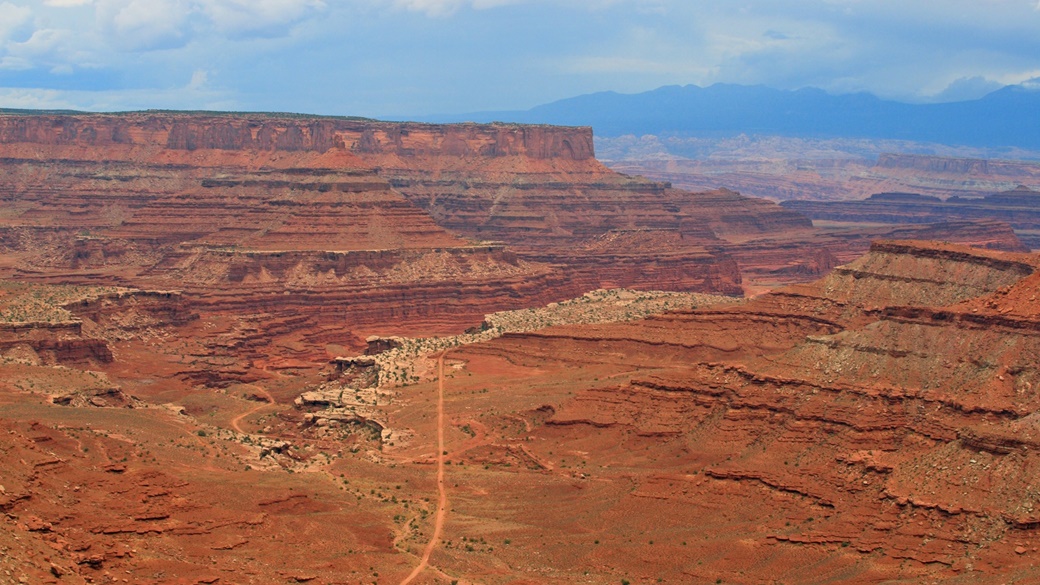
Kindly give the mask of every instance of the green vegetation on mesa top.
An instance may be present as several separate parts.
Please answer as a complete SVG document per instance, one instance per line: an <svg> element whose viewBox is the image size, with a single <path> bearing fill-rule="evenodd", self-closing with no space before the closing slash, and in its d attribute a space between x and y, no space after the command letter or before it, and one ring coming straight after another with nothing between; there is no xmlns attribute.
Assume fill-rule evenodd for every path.
<svg viewBox="0 0 1040 585"><path fill-rule="evenodd" d="M66 323L77 320L75 316L63 307L73 303L106 295L131 290L122 287L62 285L37 285L5 281L0 281L0 323Z"/></svg>
<svg viewBox="0 0 1040 585"><path fill-rule="evenodd" d="M43 109L39 110L15 108L0 108L0 115L76 115L95 114L91 112L72 110L50 109Z"/></svg>
<svg viewBox="0 0 1040 585"><path fill-rule="evenodd" d="M312 114L304 113L249 111L184 110L158 109L96 112L75 110L51 109L42 109L38 110L14 108L0 108L0 116L70 116L125 117L137 115L156 115L240 118L287 119L300 120L330 120L395 124L416 124L432 126L455 125L468 125L517 127L588 128L588 125L545 123L535 121L521 122L497 120L487 121L477 121L463 120L451 122L440 122L425 120L413 120L401 119L397 120L379 119L357 116Z"/></svg>
<svg viewBox="0 0 1040 585"><path fill-rule="evenodd" d="M357 121L379 121L371 118L356 116L327 115L281 112L225 111L205 110L189 110L155 109L101 112L55 109L42 109L38 110L15 108L0 108L0 115L23 115L27 116L44 115L104 116L113 116L117 117L144 114L187 115L217 117L249 117L303 119L323 119Z"/></svg>

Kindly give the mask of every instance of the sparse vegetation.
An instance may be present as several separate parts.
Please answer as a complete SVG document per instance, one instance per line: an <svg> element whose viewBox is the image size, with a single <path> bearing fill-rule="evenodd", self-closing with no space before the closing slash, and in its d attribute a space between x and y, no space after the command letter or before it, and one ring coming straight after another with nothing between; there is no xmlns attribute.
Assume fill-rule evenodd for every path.
<svg viewBox="0 0 1040 585"><path fill-rule="evenodd" d="M480 327L471 332L452 336L424 338L394 338L397 346L372 357L378 365L378 387L405 386L430 379L433 375L433 362L429 356L454 347L487 341L509 333L522 333L560 325L609 323L642 319L671 310L688 310L708 305L742 302L739 298L703 294L662 291L638 291L626 289L599 289L577 298L550 304L544 307L499 312L487 315Z"/></svg>
<svg viewBox="0 0 1040 585"><path fill-rule="evenodd" d="M62 285L34 285L21 283L3 282L0 286L0 323L41 323L54 324L78 322L77 318L64 307L71 304L107 295L130 291L131 289L116 287Z"/></svg>

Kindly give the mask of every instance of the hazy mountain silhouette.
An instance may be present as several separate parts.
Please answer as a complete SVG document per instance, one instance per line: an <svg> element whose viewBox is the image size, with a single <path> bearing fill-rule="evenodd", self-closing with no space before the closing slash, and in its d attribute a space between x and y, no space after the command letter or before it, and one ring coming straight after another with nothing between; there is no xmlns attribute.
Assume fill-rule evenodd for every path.
<svg viewBox="0 0 1040 585"><path fill-rule="evenodd" d="M780 90L759 86L717 84L704 88L692 85L663 87L639 94L604 92L579 96L539 106L527 111L491 112L429 118L440 122L463 121L486 122L494 121L592 126L599 136L609 136L677 133L722 136L744 133L801 137L898 139L986 147L1014 146L1040 149L1040 90L1019 86L1007 86L976 100L933 104L911 104L881 99L869 93L831 95L820 89Z"/></svg>

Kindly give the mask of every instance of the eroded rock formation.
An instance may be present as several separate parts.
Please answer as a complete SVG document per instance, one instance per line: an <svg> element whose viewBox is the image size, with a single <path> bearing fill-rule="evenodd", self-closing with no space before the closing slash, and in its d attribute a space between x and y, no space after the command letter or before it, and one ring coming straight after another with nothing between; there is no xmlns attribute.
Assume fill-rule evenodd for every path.
<svg viewBox="0 0 1040 585"><path fill-rule="evenodd" d="M599 384L553 405L551 416L533 430L533 456L562 467L567 461L601 483L630 482L627 496L608 490L612 499L595 513L612 520L594 524L606 543L637 531L653 545L677 546L679 540L703 543L673 560L660 560L649 573L618 559L609 565L646 577L657 574L696 580L742 572L755 581L781 575L792 582L817 582L821 575L801 570L794 559L813 558L844 581L867 582L886 579L987 581L997 578L1032 578L1032 551L1039 544L1033 484L1038 384L1037 257L930 243L892 241L875 244L870 254L816 282L761 296L744 305L669 314L640 322L563 328L507 337L467 349L461 357L479 365L504 359L523 367L540 364L611 364L629 382ZM650 506L655 518L682 518L675 525L651 526L625 514ZM577 511L593 504L579 496L566 500ZM746 554L762 559L751 568ZM740 554L717 554L730 546Z"/></svg>
<svg viewBox="0 0 1040 585"><path fill-rule="evenodd" d="M706 152L696 159L686 159L673 155L656 153L648 156L607 161L610 167L620 172L645 175L655 180L670 182L680 188L697 191L727 187L751 196L775 200L845 201L860 200L879 192L914 192L945 199L951 197L977 198L1023 185L1040 186L1040 165L1031 160L1007 160L926 155L887 152L884 148L925 149L935 145L891 144L871 144L869 148L850 146L845 150L829 151L823 144L819 150L763 137L760 142L750 141L746 148L722 148L720 153ZM1035 152L1025 156L1035 159Z"/></svg>
<svg viewBox="0 0 1040 585"><path fill-rule="evenodd" d="M781 204L786 208L798 211L814 219L848 222L902 224L933 223L951 220L994 220L1004 222L1012 226L1023 243L1032 248L1040 248L1040 193L1023 185L1013 189L991 194L981 198L951 197L945 200L915 193L878 193L859 201L828 202L818 201L786 201Z"/></svg>

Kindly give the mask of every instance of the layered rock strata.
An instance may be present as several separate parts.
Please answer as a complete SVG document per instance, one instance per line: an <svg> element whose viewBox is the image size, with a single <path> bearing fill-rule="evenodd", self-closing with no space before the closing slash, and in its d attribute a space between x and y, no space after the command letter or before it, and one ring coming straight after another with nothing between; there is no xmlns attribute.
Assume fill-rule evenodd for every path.
<svg viewBox="0 0 1040 585"><path fill-rule="evenodd" d="M46 287L31 287L21 295L0 295L0 356L7 362L38 364L87 366L109 364L114 360L111 343L123 339L129 339L147 332L186 325L199 316L177 291L101 290L86 288L55 293Z"/></svg>
<svg viewBox="0 0 1040 585"><path fill-rule="evenodd" d="M810 230L811 224L798 214L788 213L772 203L751 199L727 190L696 194L672 189L669 185L610 173L596 161L590 161L582 168L571 165L524 165L519 172L490 173L472 164L457 163L432 177L420 168L424 160L404 160L398 167L383 167L381 173L414 203L428 211L439 224L467 237L499 240L508 244L523 258L566 266L569 274L595 284L594 288L629 287L737 293L741 290L740 268L732 261L733 242L752 237Z"/></svg>
<svg viewBox="0 0 1040 585"><path fill-rule="evenodd" d="M607 284L620 285L635 282L740 293L740 273L724 253L702 246L716 237L689 213L679 213L658 201L665 186L618 177L594 160L590 129L500 125L426 125L349 119L147 113L121 115L7 116L0 119L0 139L5 154L7 219L0 241L27 266L41 273L74 270L84 279L142 279L157 285L172 267L186 283L229 281L230 285L267 281L292 286L342 282L353 289L384 278L388 266L439 264L441 255L471 258L450 271L454 280L479 280L484 287L501 277L536 280L547 264L560 266L557 273L576 284L534 302L559 299ZM645 275L633 253L594 255L585 267L582 256L568 252L575 242L629 228L680 230L693 237L686 257L680 251L658 271L671 276ZM449 233L399 193L408 172L422 176L423 189L435 184L449 192L481 193L475 210L432 215L468 241ZM472 241L498 240L514 243L526 238L552 249L514 261L503 257L500 246L471 245ZM736 229L748 220L740 212L744 199L739 199L729 220L715 219ZM498 195L494 214L489 196L498 190L526 192L532 196L506 200ZM466 208L465 197L456 197L446 208ZM586 213L609 201L595 222ZM505 307L492 301L473 316ZM485 266L467 278L465 265ZM547 241L544 235L569 235ZM423 197L409 191L412 202ZM487 215L475 222L473 213Z"/></svg>
<svg viewBox="0 0 1040 585"><path fill-rule="evenodd" d="M945 199L951 197L976 198L1011 189L1020 184L1040 186L1040 166L1034 161L1007 160L874 152L880 148L922 148L922 145L893 144L889 145L873 144L864 152L857 146L848 150L798 151L797 145L774 144L766 140L756 146L717 153L703 153L703 158L687 159L673 155L656 153L646 157L620 158L608 161L608 166L620 172L644 175L657 181L668 181L680 188L697 191L726 187L753 196L779 201L795 200L832 201L859 200L879 192L914 192Z"/></svg>
<svg viewBox="0 0 1040 585"><path fill-rule="evenodd" d="M613 477L607 469L623 459L632 492L599 512L620 521L622 512L652 502L658 514L676 514L716 546L754 542L763 560L752 567L733 556L714 556L714 547L689 553L699 562L662 562L658 570L704 579L714 572L747 571L757 580L779 572L799 583L813 580L787 563L798 555L821 559L846 581L867 582L883 578L991 580L998 577L1031 578L1034 572L1028 553L1040 544L1032 475L1037 466L1035 413L1040 401L1036 306L1038 257L937 244L892 241L875 244L870 254L818 281L766 295L740 306L670 314L636 323L562 328L508 337L466 353L528 364L571 358L575 364L608 364L623 356L617 370L633 372L631 382L596 386L558 404L535 438L552 442L557 453L618 440L620 450L587 455L585 460L594 477ZM770 513L746 515L739 508L752 502ZM627 449L642 454L634 459L622 455ZM712 525L710 518L726 518L726 523Z"/></svg>
<svg viewBox="0 0 1040 585"><path fill-rule="evenodd" d="M258 380L267 370L282 371L326 362L330 355L360 351L366 335L459 333L493 311L541 305L597 289L623 287L736 294L814 278L865 249L879 232L822 234L803 215L726 190L690 194L663 183L615 174L594 159L591 129L506 125L432 125L339 118L151 112L114 115L0 115L0 158L5 171L0 182L0 275L46 283L112 284L147 289L181 289L209 327L191 326L200 340L172 373L187 380L220 385ZM963 224L929 233L1012 248L1018 243L995 227Z"/></svg>
<svg viewBox="0 0 1040 585"><path fill-rule="evenodd" d="M273 336L309 346L294 359L326 361L325 344L356 346L367 332L451 330L477 322L490 311L574 296L593 286L547 265L521 259L498 244L477 244L449 233L399 193L355 152L373 156L417 156L407 125L358 120L156 114L56 116L0 116L0 144L5 172L0 187L0 243L5 255L0 267L9 276L45 283L117 284L184 290L197 310L231 325L214 329L207 353L244 352L260 361ZM420 127L426 148L459 156L580 160L591 158L591 137L538 127L482 127L472 126ZM215 364L212 356L197 358L207 367L184 375L237 379L250 378L240 367Z"/></svg>
<svg viewBox="0 0 1040 585"><path fill-rule="evenodd" d="M670 188L668 184L615 174L594 159L591 129L508 125L386 123L360 119L255 115L178 114L157 112L114 115L0 115L0 140L7 175L0 189L7 213L0 239L9 249L38 251L24 259L31 266L71 267L98 279L106 266L129 265L139 270L168 265L171 255L186 258L220 251L317 252L466 248L471 242L502 241L527 262L555 265L584 289L625 286L740 293L745 260L755 257L762 246L753 244L746 254L738 249L751 239L787 240L775 248L771 279L779 282L818 277L832 265L829 254L845 260L865 250L867 242L829 241L806 258L799 250L815 238L804 216L724 189L696 194ZM624 250L603 244L647 232ZM666 244L670 258L656 254Z"/></svg>
<svg viewBox="0 0 1040 585"><path fill-rule="evenodd" d="M804 214L816 220L865 223L908 224L932 223L954 220L993 220L1005 222L1013 227L1021 240L1031 248L1040 248L1040 193L1022 185L1014 189L977 198L953 197L943 200L936 197L912 193L879 193L859 201L828 202L816 201L785 201L780 205Z"/></svg>

